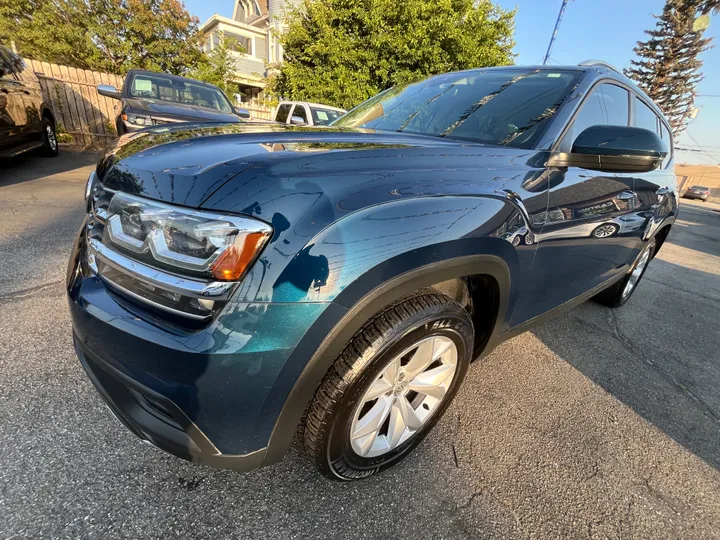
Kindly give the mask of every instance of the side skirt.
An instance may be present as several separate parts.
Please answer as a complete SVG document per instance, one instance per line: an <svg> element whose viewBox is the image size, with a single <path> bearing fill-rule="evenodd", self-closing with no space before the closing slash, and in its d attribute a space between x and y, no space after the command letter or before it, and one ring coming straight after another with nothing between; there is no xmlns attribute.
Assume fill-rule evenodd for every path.
<svg viewBox="0 0 720 540"><path fill-rule="evenodd" d="M625 265L624 271L620 272L616 275L579 296L567 301L560 305L519 325L505 331L499 336L500 340L498 343L509 339L547 322L570 310L580 304L583 303L616 283L626 277L629 266Z"/></svg>

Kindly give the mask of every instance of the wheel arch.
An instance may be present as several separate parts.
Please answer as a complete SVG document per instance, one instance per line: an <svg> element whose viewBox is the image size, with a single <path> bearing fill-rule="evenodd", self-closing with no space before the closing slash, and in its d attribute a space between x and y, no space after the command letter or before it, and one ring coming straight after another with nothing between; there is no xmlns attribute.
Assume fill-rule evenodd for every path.
<svg viewBox="0 0 720 540"><path fill-rule="evenodd" d="M670 232L672 225L670 222L659 229L654 236L656 242L656 246L653 254L653 258L655 257L664 243L668 236Z"/></svg>
<svg viewBox="0 0 720 540"><path fill-rule="evenodd" d="M449 246L447 257L407 270L382 281L376 280L388 270L381 264L342 291L310 329L291 356L298 355L307 359L299 376L295 377L289 392L280 390L277 399L286 396L268 443L264 464L271 464L280 461L289 447L304 412L326 374L347 343L375 314L404 296L426 287L431 287L447 294L461 283L467 287L471 303L483 298L493 299L489 310L474 310L483 326L483 334L475 344L475 355L489 352L500 340L500 336L511 308L513 282L511 278L516 261L503 256L505 250L514 251L508 242L498 239L475 239L458 240L459 245ZM483 240L495 240L491 244L500 252L464 253L460 246L484 245ZM266 405L277 401L269 397ZM382 283L373 288L369 283ZM491 293L484 287L491 287Z"/></svg>
<svg viewBox="0 0 720 540"><path fill-rule="evenodd" d="M55 117L51 110L47 105L43 105L41 114L42 118L45 118L49 120L53 126L55 129L57 125Z"/></svg>

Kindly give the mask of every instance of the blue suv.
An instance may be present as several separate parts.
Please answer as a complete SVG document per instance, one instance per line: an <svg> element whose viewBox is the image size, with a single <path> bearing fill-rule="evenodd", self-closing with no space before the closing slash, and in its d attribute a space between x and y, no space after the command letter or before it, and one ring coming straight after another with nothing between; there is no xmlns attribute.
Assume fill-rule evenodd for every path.
<svg viewBox="0 0 720 540"><path fill-rule="evenodd" d="M325 127L209 123L164 125L124 135L102 159L86 185L87 214L68 265L67 284L76 351L84 369L117 418L134 434L183 459L243 471L280 461L296 435L322 474L344 480L365 478L407 456L436 423L460 387L472 360L485 356L501 342L592 297L615 309L628 301L669 232L678 208L669 125L657 106L629 80L607 65L597 63L566 67L503 67L444 74L383 91Z"/></svg>

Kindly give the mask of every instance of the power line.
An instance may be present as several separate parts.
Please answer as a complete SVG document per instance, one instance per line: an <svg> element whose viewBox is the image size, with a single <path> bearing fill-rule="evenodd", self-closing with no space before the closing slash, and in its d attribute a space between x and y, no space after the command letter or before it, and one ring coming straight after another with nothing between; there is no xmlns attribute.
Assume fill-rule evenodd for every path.
<svg viewBox="0 0 720 540"><path fill-rule="evenodd" d="M566 7L569 0L563 0L550 41L544 58L543 65L547 64L550 57L553 46L556 39L560 24Z"/></svg>
<svg viewBox="0 0 720 540"><path fill-rule="evenodd" d="M685 131L690 138L701 151L703 152L716 162L718 161L718 158L713 156L698 143L687 129Z"/></svg>
<svg viewBox="0 0 720 540"><path fill-rule="evenodd" d="M715 158L720 159L719 154L720 156L720 151L718 151L708 152L703 149L685 147L683 146L676 146L675 149L679 151L694 152L699 153L701 152L707 154L712 154Z"/></svg>

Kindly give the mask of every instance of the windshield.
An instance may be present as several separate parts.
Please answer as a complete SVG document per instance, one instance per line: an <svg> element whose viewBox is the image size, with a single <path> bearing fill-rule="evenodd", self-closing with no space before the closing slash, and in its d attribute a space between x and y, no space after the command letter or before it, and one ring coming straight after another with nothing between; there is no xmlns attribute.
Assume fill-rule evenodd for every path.
<svg viewBox="0 0 720 540"><path fill-rule="evenodd" d="M133 97L147 98L176 103L198 106L227 113L233 113L233 108L229 101L219 89L199 84L186 80L164 77L160 75L135 74L130 81L126 82L129 86L128 94Z"/></svg>
<svg viewBox="0 0 720 540"><path fill-rule="evenodd" d="M497 145L506 145L523 148L530 148L582 74L579 70L538 70L494 69L438 75L422 81L391 88L364 102L334 122L333 126L369 128L380 130L416 133Z"/></svg>
<svg viewBox="0 0 720 540"><path fill-rule="evenodd" d="M314 125L327 125L339 118L343 113L339 111L330 109L322 108L311 106L310 108L314 123Z"/></svg>

